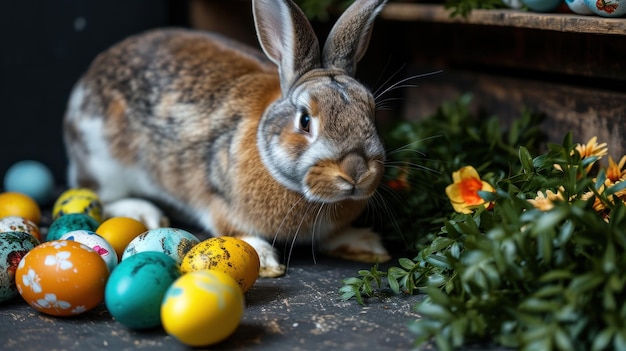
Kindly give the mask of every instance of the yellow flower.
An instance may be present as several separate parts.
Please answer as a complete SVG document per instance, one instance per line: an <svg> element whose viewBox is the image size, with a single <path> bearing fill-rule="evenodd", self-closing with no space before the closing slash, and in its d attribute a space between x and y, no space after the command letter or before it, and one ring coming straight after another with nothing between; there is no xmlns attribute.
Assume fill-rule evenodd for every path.
<svg viewBox="0 0 626 351"><path fill-rule="evenodd" d="M597 142L597 136L595 136L590 139L586 145L576 144L575 150L580 154L581 158L591 157L592 156L596 156L600 158L608 153L607 143L603 143L599 144Z"/></svg>
<svg viewBox="0 0 626 351"><path fill-rule="evenodd" d="M626 164L626 155L624 155L619 162L620 163L615 163L613 159L609 155L609 165L606 170L607 181L609 180L614 184L619 181L623 181L626 180L626 169L623 168Z"/></svg>
<svg viewBox="0 0 626 351"><path fill-rule="evenodd" d="M466 214L470 214L475 206L483 205L488 208L492 203L485 203L485 200L479 196L478 191L482 191L495 192L494 188L488 183L481 180L476 170L471 165L463 167L452 175L454 183L446 187L445 191L450 200L455 211Z"/></svg>
<svg viewBox="0 0 626 351"><path fill-rule="evenodd" d="M543 211L547 211L551 210L554 206L554 201L565 201L562 192L565 188L561 187L557 191L557 193L552 192L551 190L547 190L545 195L540 191L537 192L537 197L534 199L527 200L537 209Z"/></svg>

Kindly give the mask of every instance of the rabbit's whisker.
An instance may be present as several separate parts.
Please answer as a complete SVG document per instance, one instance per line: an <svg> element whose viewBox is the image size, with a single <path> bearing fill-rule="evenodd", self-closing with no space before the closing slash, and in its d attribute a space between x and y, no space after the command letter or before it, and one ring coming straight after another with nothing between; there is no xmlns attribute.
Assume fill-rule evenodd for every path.
<svg viewBox="0 0 626 351"><path fill-rule="evenodd" d="M437 74L442 72L442 69L437 71L430 72L419 74L414 75L404 78L397 82L392 84L386 88L381 92L376 91L373 95L374 95L374 100L376 101L381 97L391 91L402 88L409 88L418 87L415 85L405 85L404 83L412 80L429 76Z"/></svg>
<svg viewBox="0 0 626 351"><path fill-rule="evenodd" d="M278 237L284 225L286 220L298 204L306 198L302 195L289 209L283 218L280 225L279 226L275 232L274 237L272 241L272 247L275 247Z"/></svg>
<svg viewBox="0 0 626 351"><path fill-rule="evenodd" d="M297 240L303 224L309 212L316 205L313 203L309 203L306 210L301 219L296 230L293 234L293 238L291 241L287 255L286 260L286 267L288 271L290 264L290 262L293 252L293 250L296 245Z"/></svg>
<svg viewBox="0 0 626 351"><path fill-rule="evenodd" d="M318 210L313 223L313 227L311 237L312 255L313 261L315 264L317 263L316 258L316 238L319 234L323 228L321 228L321 224L324 219L321 216L325 208L325 204L321 203Z"/></svg>

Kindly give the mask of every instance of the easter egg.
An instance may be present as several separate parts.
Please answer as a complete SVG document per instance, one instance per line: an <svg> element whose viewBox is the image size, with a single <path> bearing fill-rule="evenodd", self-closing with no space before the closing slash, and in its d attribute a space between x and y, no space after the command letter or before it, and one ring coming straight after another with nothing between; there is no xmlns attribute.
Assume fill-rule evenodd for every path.
<svg viewBox="0 0 626 351"><path fill-rule="evenodd" d="M74 230L61 235L60 240L71 240L82 243L90 248L100 255L107 265L110 272L117 266L118 260L115 250L106 240L92 231L86 230Z"/></svg>
<svg viewBox="0 0 626 351"><path fill-rule="evenodd" d="M240 286L244 293L251 287L258 278L260 267L260 262L259 257L255 249L249 243L237 238L224 236L211 238L201 242L188 251L181 264L181 272L184 273L206 269L221 271L230 275Z"/></svg>
<svg viewBox="0 0 626 351"><path fill-rule="evenodd" d="M556 10L559 5L561 4L562 0L521 0L523 4L527 6L530 10L538 12L550 12Z"/></svg>
<svg viewBox="0 0 626 351"><path fill-rule="evenodd" d="M4 178L4 188L6 191L19 192L27 195L41 205L45 204L52 199L54 187L54 178L52 172L45 165L40 162L32 160L25 160L13 164L7 171Z"/></svg>
<svg viewBox="0 0 626 351"><path fill-rule="evenodd" d="M244 296L238 285L228 274L217 271L203 270L188 273L181 276L168 289L161 307L161 318L163 327L167 333L188 346L208 346L224 340L236 330L242 318L245 306Z"/></svg>
<svg viewBox="0 0 626 351"><path fill-rule="evenodd" d="M41 233L38 226L33 222L23 217L15 216L3 217L5 218L0 219L0 232L12 232L14 231L27 233L35 237L38 241L42 241Z"/></svg>
<svg viewBox="0 0 626 351"><path fill-rule="evenodd" d="M98 222L93 217L80 213L72 213L74 214L69 214L59 217L57 220L53 221L48 230L46 241L51 241L60 239L65 233L76 230L85 230L94 231L98 226Z"/></svg>
<svg viewBox="0 0 626 351"><path fill-rule="evenodd" d="M132 218L124 217L114 217L106 220L99 225L95 232L109 242L117 252L118 260L121 260L123 252L128 245L134 238L148 230L146 226L141 222Z"/></svg>
<svg viewBox="0 0 626 351"><path fill-rule="evenodd" d="M586 4L584 0L566 0L566 3L569 9L576 14L587 15L593 14L593 13Z"/></svg>
<svg viewBox="0 0 626 351"><path fill-rule="evenodd" d="M122 261L111 275L105 289L105 303L108 310L115 320L131 329L146 329L161 325L160 308L164 295L171 284L181 275L178 264L172 258L161 252L140 252Z"/></svg>
<svg viewBox="0 0 626 351"><path fill-rule="evenodd" d="M80 213L88 215L94 218L99 224L102 220L102 204L96 193L86 188L73 188L65 191L58 197L54 204L52 213L53 221L67 214Z"/></svg>
<svg viewBox="0 0 626 351"><path fill-rule="evenodd" d="M623 17L626 13L626 0L606 0L602 1L598 0L584 0L585 3L590 10L594 13L600 16L605 17Z"/></svg>
<svg viewBox="0 0 626 351"><path fill-rule="evenodd" d="M41 210L35 200L24 194L16 192L5 192L0 194L0 218L15 216L23 217L31 221L37 225L39 225L41 218Z"/></svg>
<svg viewBox="0 0 626 351"><path fill-rule="evenodd" d="M55 316L69 316L81 314L97 306L104 299L104 291L109 272L104 260L98 254L88 247L78 242L66 240L57 240L44 243L33 248L23 257L18 266L15 277L17 288L21 296L30 306L43 313Z"/></svg>
<svg viewBox="0 0 626 351"><path fill-rule="evenodd" d="M184 230L175 228L157 228L146 231L134 238L127 246L122 255L122 261L137 253L147 251L155 251L164 253L173 258L180 265L184 256L191 248L200 242L198 238L192 234Z"/></svg>
<svg viewBox="0 0 626 351"><path fill-rule="evenodd" d="M40 244L39 240L27 233L23 232L5 232L0 233L0 302L7 301L19 295L15 282L15 275L19 262L31 249Z"/></svg>

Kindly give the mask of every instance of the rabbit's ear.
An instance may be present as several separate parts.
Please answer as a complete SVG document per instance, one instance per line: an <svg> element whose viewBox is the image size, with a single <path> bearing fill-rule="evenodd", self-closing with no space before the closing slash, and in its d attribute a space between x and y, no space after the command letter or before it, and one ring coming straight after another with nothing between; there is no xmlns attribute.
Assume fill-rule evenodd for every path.
<svg viewBox="0 0 626 351"><path fill-rule="evenodd" d="M253 14L258 38L264 52L279 68L281 87L284 92L288 91L292 84L304 73L312 69L320 67L320 49L318 40L308 20L302 11L290 0L253 0Z"/></svg>
<svg viewBox="0 0 626 351"><path fill-rule="evenodd" d="M385 4L386 0L356 0L340 17L333 27L324 46L322 57L323 58L322 65L324 68L344 70L348 75L354 75L358 61L363 57L369 44L374 20Z"/></svg>

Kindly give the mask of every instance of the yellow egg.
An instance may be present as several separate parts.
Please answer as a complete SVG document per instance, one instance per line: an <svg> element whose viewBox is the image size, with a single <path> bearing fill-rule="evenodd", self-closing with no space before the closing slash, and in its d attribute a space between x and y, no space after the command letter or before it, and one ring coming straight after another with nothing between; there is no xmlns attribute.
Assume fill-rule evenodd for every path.
<svg viewBox="0 0 626 351"><path fill-rule="evenodd" d="M146 226L143 223L132 218L124 217L114 217L106 220L99 225L95 232L111 244L116 251L119 261L126 247L134 238L148 230Z"/></svg>
<svg viewBox="0 0 626 351"><path fill-rule="evenodd" d="M39 225L41 220L41 211L35 200L24 194L16 192L5 192L0 194L0 218L12 216L17 216L25 218L37 225Z"/></svg>
<svg viewBox="0 0 626 351"><path fill-rule="evenodd" d="M73 188L67 190L60 195L55 202L52 213L53 219L54 221L63 215L73 213L82 213L88 215L93 218L99 223L102 221L102 204L96 193L91 190L84 188Z"/></svg>
<svg viewBox="0 0 626 351"><path fill-rule="evenodd" d="M219 342L225 339L235 331L239 324L243 315L245 304L243 293L236 282L227 274L217 271L202 270L185 274L179 278L168 288L161 306L161 320L164 330L169 334L188 346L208 346Z"/></svg>
<svg viewBox="0 0 626 351"><path fill-rule="evenodd" d="M259 257L255 249L249 243L237 238L224 236L211 238L199 243L186 253L181 264L181 271L184 273L207 269L220 271L229 274L240 286L244 293L254 284L258 277L260 268L260 262Z"/></svg>

